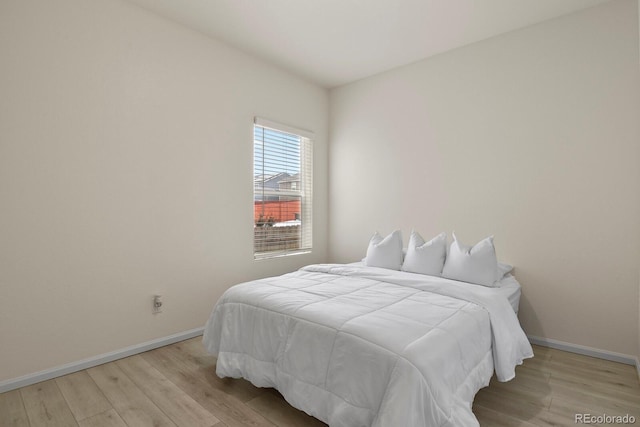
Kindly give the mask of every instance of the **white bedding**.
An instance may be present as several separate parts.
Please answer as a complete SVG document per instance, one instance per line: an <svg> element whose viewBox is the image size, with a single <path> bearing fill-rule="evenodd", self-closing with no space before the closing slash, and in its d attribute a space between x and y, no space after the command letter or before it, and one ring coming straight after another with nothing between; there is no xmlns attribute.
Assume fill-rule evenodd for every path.
<svg viewBox="0 0 640 427"><path fill-rule="evenodd" d="M290 274L246 283L230 288L217 303L206 326L203 340L207 350L218 356L216 372L221 377L246 378L258 387L273 387L279 390L290 404L333 426L479 426L471 410L472 398L479 389L487 385L494 370L501 381L513 379L515 366L534 354L506 297L492 288L470 285L446 279L369 267L346 265L312 265Z"/></svg>
<svg viewBox="0 0 640 427"><path fill-rule="evenodd" d="M509 274L499 281L497 286L493 288L500 294L507 298L515 313L517 314L519 310L519 304L521 293L521 287L513 275Z"/></svg>
<svg viewBox="0 0 640 427"><path fill-rule="evenodd" d="M518 313L521 293L521 286L512 274L506 274L501 280L494 285L493 289L495 289L497 293L502 295L507 298L513 309L516 314ZM364 262L361 261L348 264L350 266L365 266ZM481 285L471 284L467 284L472 287ZM464 281L459 283L465 283Z"/></svg>

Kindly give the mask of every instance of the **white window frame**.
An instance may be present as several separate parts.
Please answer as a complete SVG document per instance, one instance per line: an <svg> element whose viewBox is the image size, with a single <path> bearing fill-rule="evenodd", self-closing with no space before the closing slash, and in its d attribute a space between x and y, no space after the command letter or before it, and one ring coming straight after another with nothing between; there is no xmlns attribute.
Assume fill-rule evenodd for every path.
<svg viewBox="0 0 640 427"><path fill-rule="evenodd" d="M313 229L313 142L314 133L255 116L253 130L254 140L253 144L254 152L253 173L254 183L254 226L253 250L255 260L260 260L278 257L308 253L312 251ZM256 225L255 215L256 203L258 199L265 201L265 187L258 184L256 180L256 176L265 174L266 167L257 165L256 150L260 149L257 144L262 144L262 150L266 141L256 139L256 127L267 129L281 133L299 137L300 145L299 171L300 183L297 189L284 190L280 193L283 197L300 198L299 226L290 226L280 223L275 228L270 225ZM292 246L284 241L292 238L299 243ZM282 236L282 243L277 240ZM267 240L274 243L266 244ZM261 158L264 160L264 150Z"/></svg>

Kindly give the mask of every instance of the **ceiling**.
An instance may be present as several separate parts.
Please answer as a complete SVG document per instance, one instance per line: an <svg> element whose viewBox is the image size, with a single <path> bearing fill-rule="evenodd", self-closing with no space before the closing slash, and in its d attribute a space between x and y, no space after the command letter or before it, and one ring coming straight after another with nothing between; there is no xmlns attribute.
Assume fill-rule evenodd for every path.
<svg viewBox="0 0 640 427"><path fill-rule="evenodd" d="M276 65L327 88L338 86L500 34L600 4L612 0L128 0L147 9L206 34L238 49Z"/></svg>

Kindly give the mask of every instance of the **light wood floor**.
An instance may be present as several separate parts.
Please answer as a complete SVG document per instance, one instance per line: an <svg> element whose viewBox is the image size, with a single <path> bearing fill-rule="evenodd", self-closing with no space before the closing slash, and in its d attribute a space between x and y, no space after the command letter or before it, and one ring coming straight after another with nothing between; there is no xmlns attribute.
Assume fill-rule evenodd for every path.
<svg viewBox="0 0 640 427"><path fill-rule="evenodd" d="M13 391L0 394L0 426L75 426L88 427L109 426L128 427L147 426L159 427L166 426L202 427L214 426L325 426L321 422L289 406L277 392L271 389L260 389L243 380L219 379L215 374L215 358L206 354L202 347L201 337L193 339ZM634 367L541 347L534 346L536 357L517 369L516 379L507 383L494 382L477 394L473 408L482 426L575 426L574 415L580 413L635 416L636 422L640 426L640 384Z"/></svg>

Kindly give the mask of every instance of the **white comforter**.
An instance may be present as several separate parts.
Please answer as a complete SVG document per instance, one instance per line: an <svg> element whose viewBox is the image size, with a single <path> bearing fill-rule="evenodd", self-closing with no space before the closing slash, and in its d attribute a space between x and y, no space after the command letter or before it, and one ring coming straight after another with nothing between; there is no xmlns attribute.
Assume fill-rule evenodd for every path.
<svg viewBox="0 0 640 427"><path fill-rule="evenodd" d="M290 274L241 284L230 288L217 303L205 328L204 343L208 351L218 356L216 373L221 377L246 378L258 387L273 387L279 390L290 404L333 426L449 426L454 427L479 426L470 406L476 392L488 384L494 369L500 381L513 379L515 366L534 354L507 299L491 289L440 278L375 268L344 265L312 265Z"/></svg>

